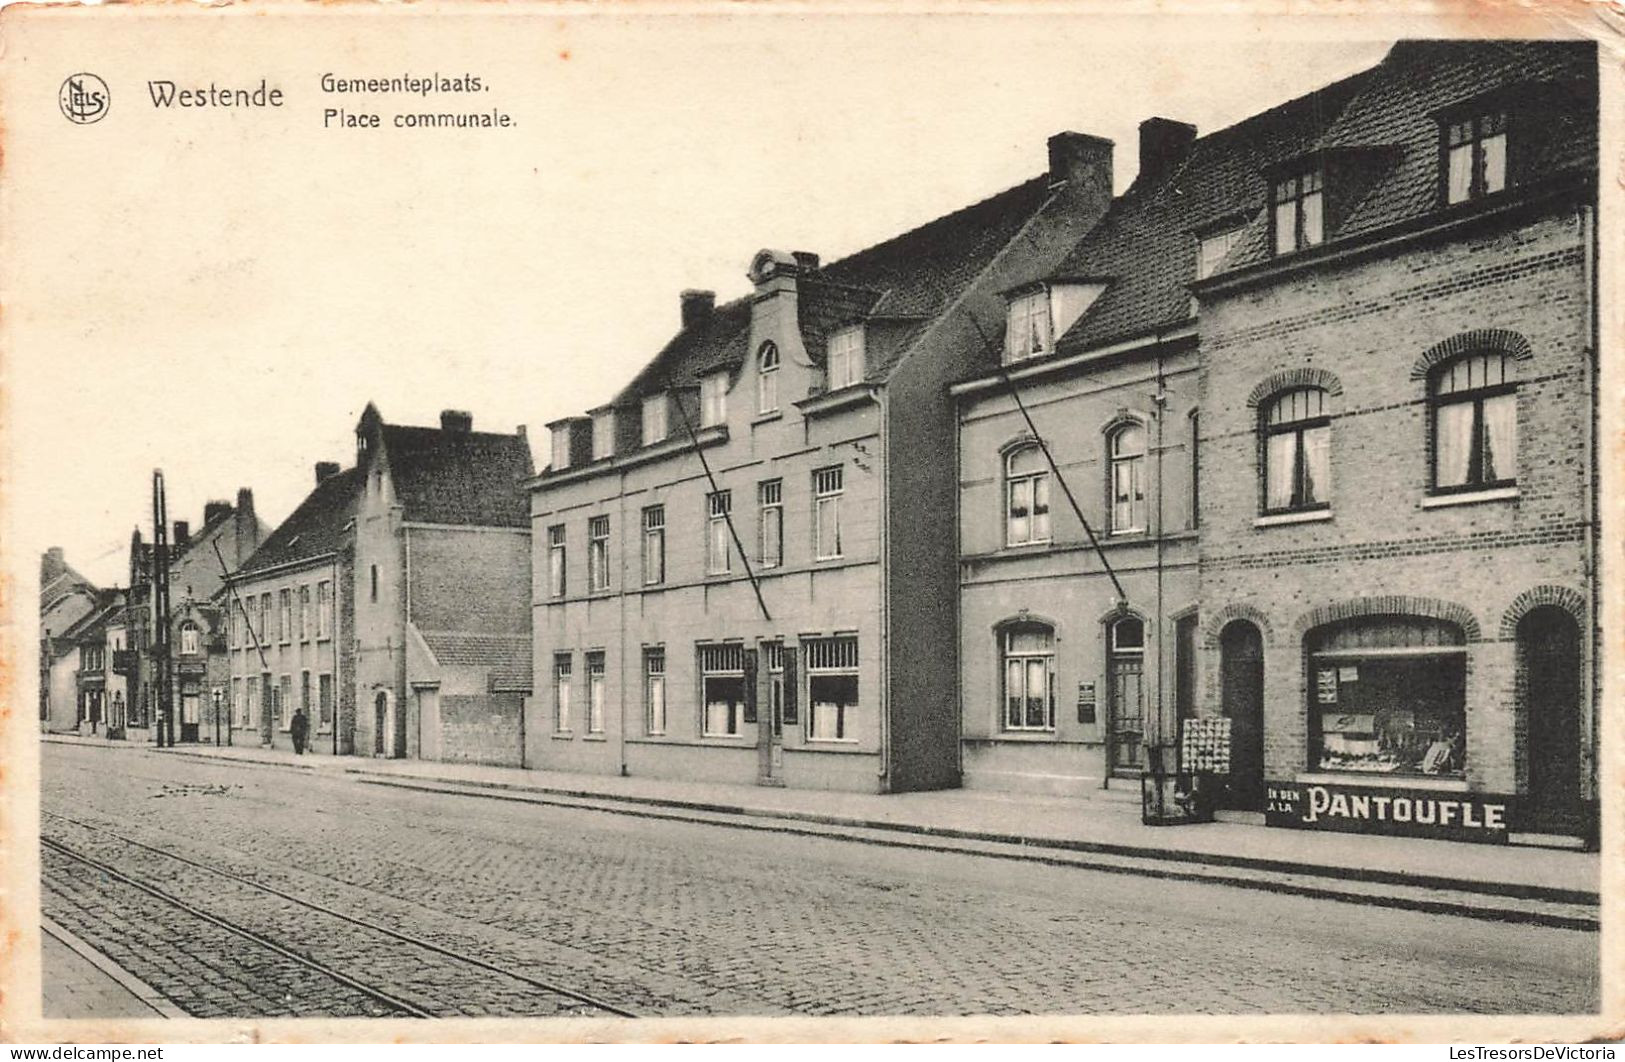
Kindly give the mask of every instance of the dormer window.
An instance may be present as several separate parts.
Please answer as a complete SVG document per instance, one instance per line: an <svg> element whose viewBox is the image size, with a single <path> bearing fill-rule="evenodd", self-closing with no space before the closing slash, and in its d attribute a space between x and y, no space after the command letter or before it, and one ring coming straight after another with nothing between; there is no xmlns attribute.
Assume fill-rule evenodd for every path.
<svg viewBox="0 0 1625 1062"><path fill-rule="evenodd" d="M1214 274L1222 262L1241 237L1244 228L1239 227L1200 237L1196 279L1202 279Z"/></svg>
<svg viewBox="0 0 1625 1062"><path fill-rule="evenodd" d="M1444 131L1444 163L1446 203L1453 204L1502 191L1506 186L1507 159L1506 114L1493 112L1446 123Z"/></svg>
<svg viewBox="0 0 1625 1062"><path fill-rule="evenodd" d="M701 378L701 427L709 427L723 424L726 418L726 404L727 376L726 372L716 372Z"/></svg>
<svg viewBox="0 0 1625 1062"><path fill-rule="evenodd" d="M855 325L838 331L830 337L828 353L827 384L829 390L834 391L860 382L865 374L865 356L864 331L862 325Z"/></svg>
<svg viewBox="0 0 1625 1062"><path fill-rule="evenodd" d="M757 379L758 401L758 413L767 414L775 412L779 409L778 384L780 357L777 347L772 341L762 343L758 353L758 374Z"/></svg>
<svg viewBox="0 0 1625 1062"><path fill-rule="evenodd" d="M648 446L664 440L668 433L667 417L668 409L668 398L664 392L644 398L642 405L642 444Z"/></svg>
<svg viewBox="0 0 1625 1062"><path fill-rule="evenodd" d="M562 424L553 428L552 433L551 456L551 466L555 471L568 468L570 463L571 437L569 424Z"/></svg>
<svg viewBox="0 0 1625 1062"><path fill-rule="evenodd" d="M592 420L592 459L597 460L612 457L614 452L615 416L613 409L594 413Z"/></svg>
<svg viewBox="0 0 1625 1062"><path fill-rule="evenodd" d="M1322 173L1316 169L1274 182L1272 195L1273 207L1272 221L1274 254L1285 255L1319 245L1324 240L1324 202Z"/></svg>
<svg viewBox="0 0 1625 1062"><path fill-rule="evenodd" d="M1006 361L1015 362L1052 353L1053 335L1049 290L1041 289L1014 298L1010 304L1006 341Z"/></svg>
<svg viewBox="0 0 1625 1062"><path fill-rule="evenodd" d="M199 654L200 636L199 627L189 622L180 627L180 651L182 655L195 655Z"/></svg>

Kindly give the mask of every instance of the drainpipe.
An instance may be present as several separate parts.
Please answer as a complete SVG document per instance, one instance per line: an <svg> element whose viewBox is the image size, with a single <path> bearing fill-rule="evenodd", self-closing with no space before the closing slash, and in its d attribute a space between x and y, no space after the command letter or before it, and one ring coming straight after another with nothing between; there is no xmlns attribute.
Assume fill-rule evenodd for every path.
<svg viewBox="0 0 1625 1062"><path fill-rule="evenodd" d="M1155 425L1156 471L1155 500L1156 518L1154 548L1155 579L1156 681L1156 736L1160 746L1166 737L1165 701L1164 600L1164 426L1166 401L1162 341L1159 333L1155 348L1155 367L1156 389L1153 398Z"/></svg>
<svg viewBox="0 0 1625 1062"><path fill-rule="evenodd" d="M889 652L889 624L892 572L890 561L889 506L889 411L890 391L883 388L879 395L879 449L880 489L878 554L882 575L879 629L881 671L877 702L879 728L880 761L877 770L881 792L892 792L896 778L890 771L892 756L889 709L892 663Z"/></svg>
<svg viewBox="0 0 1625 1062"><path fill-rule="evenodd" d="M620 642L617 653L618 703L618 727L616 742L619 775L624 777L629 774L626 751L628 685L627 687L627 661L630 645L626 619L630 563L629 547L636 546L641 556L642 540L641 524L634 529L628 518L626 482L628 473L623 469L618 476L618 518L622 531L620 537L622 544L617 603L619 616L618 627ZM641 704L641 682L639 699Z"/></svg>
<svg viewBox="0 0 1625 1062"><path fill-rule="evenodd" d="M1585 472L1590 526L1586 541L1587 576L1590 587L1590 608L1592 627L1586 650L1590 657L1587 709L1589 717L1589 769L1586 780L1593 800L1599 797L1597 782L1600 726L1597 694L1601 687L1601 675L1598 633L1602 623L1599 569L1599 550L1600 504L1598 488L1597 440L1600 414L1599 375L1597 361L1599 350L1595 209L1589 205L1582 205L1579 218L1583 243L1583 276L1588 350L1585 358L1584 369L1590 408L1585 434Z"/></svg>

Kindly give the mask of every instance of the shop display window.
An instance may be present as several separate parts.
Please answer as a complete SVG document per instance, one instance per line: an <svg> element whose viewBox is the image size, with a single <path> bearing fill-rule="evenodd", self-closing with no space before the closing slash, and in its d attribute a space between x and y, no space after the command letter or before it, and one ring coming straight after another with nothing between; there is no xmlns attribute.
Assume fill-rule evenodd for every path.
<svg viewBox="0 0 1625 1062"><path fill-rule="evenodd" d="M1465 698L1466 646L1459 626L1420 617L1376 617L1317 629L1308 638L1310 768L1327 771L1461 777L1465 766Z"/></svg>

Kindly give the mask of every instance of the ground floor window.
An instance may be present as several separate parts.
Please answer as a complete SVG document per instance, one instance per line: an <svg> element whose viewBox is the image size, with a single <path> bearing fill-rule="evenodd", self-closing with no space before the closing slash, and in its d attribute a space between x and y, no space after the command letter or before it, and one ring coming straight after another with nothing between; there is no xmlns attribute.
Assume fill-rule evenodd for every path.
<svg viewBox="0 0 1625 1062"><path fill-rule="evenodd" d="M319 726L323 729L328 729L332 727L334 706L333 695L333 679L331 674L320 674L318 680Z"/></svg>
<svg viewBox="0 0 1625 1062"><path fill-rule="evenodd" d="M1460 626L1419 616L1370 617L1317 629L1307 638L1310 715L1310 766L1319 770L1460 777L1465 767L1465 698L1466 644Z"/></svg>
<svg viewBox="0 0 1625 1062"><path fill-rule="evenodd" d="M242 678L234 677L231 681L230 691L231 703L231 718L234 724L238 726L246 725L248 719L246 706L244 699Z"/></svg>
<svg viewBox="0 0 1625 1062"><path fill-rule="evenodd" d="M603 733L605 725L605 701L606 695L605 654L601 651L587 653L586 658L588 685L588 733Z"/></svg>
<svg viewBox="0 0 1625 1062"><path fill-rule="evenodd" d="M646 730L649 735L665 735L667 709L666 698L665 651L661 648L644 649Z"/></svg>
<svg viewBox="0 0 1625 1062"><path fill-rule="evenodd" d="M291 726L293 707L292 680L290 676L285 674L280 677L280 684L278 692L277 715L281 729L288 730Z"/></svg>
<svg viewBox="0 0 1625 1062"><path fill-rule="evenodd" d="M808 677L808 740L849 740L859 704L858 643L857 637L835 637L824 639L812 639L803 643Z"/></svg>
<svg viewBox="0 0 1625 1062"><path fill-rule="evenodd" d="M1045 731L1054 729L1054 633L1050 627L1034 625L1007 628L1002 632L1004 677L1004 727L1009 730L1032 730Z"/></svg>
<svg viewBox="0 0 1625 1062"><path fill-rule="evenodd" d="M555 722L555 732L568 733L570 726L570 685L573 664L571 655L567 653L559 653L554 655L553 674L553 691Z"/></svg>
<svg viewBox="0 0 1625 1062"><path fill-rule="evenodd" d="M738 736L741 732L745 702L743 645L735 643L699 646L699 657L703 713L702 728L704 736Z"/></svg>

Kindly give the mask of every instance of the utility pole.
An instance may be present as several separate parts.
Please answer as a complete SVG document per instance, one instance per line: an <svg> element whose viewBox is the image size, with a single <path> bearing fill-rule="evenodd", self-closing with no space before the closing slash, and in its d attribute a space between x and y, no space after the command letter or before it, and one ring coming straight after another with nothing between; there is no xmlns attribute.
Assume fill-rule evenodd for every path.
<svg viewBox="0 0 1625 1062"><path fill-rule="evenodd" d="M155 469L153 475L154 542L153 549L153 592L154 626L152 646L156 672L155 691L157 698L157 743L160 748L174 745L170 632L169 555L169 538L167 530L167 507L162 469Z"/></svg>

